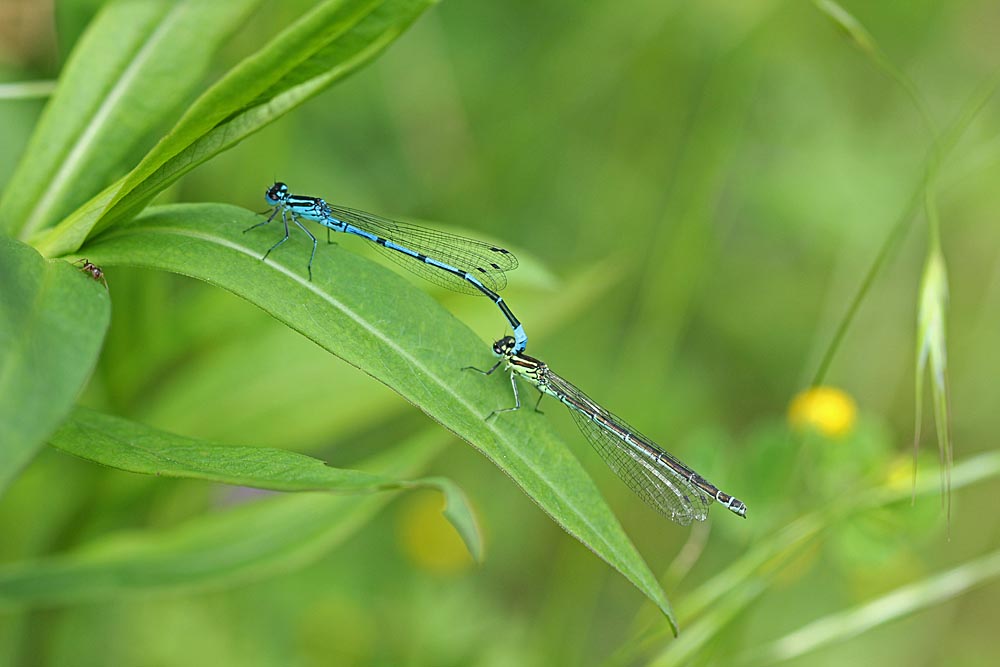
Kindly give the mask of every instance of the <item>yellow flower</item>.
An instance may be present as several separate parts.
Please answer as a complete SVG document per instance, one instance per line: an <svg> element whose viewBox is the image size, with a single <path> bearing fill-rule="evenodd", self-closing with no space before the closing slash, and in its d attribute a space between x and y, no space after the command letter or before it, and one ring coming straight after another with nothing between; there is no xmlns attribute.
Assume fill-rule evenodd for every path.
<svg viewBox="0 0 1000 667"><path fill-rule="evenodd" d="M806 389L795 396L788 409L788 419L791 426L797 430L815 429L828 437L838 437L847 434L854 426L857 414L857 407L853 399L845 392L834 387L822 386Z"/></svg>

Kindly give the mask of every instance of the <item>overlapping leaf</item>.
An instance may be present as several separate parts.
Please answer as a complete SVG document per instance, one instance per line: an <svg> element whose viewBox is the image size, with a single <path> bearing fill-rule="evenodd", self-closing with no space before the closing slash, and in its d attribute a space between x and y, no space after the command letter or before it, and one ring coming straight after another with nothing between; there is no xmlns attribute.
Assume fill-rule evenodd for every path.
<svg viewBox="0 0 1000 667"><path fill-rule="evenodd" d="M88 202L38 241L38 247L49 256L75 251L91 233L137 214L148 202L186 172L232 146L372 60L400 35L434 0L326 0L276 36L269 44L241 63L195 101L173 129L146 156L136 168Z"/></svg>
<svg viewBox="0 0 1000 667"><path fill-rule="evenodd" d="M462 371L468 364L486 367L494 361L488 346L429 297L397 275L336 245L316 257L313 282L309 282L304 269L309 250L301 237L288 242L263 263L259 258L281 230L264 227L246 235L240 232L260 219L245 210L222 205L181 205L154 209L127 225L108 230L85 249L88 255L108 264L122 263L186 274L220 286L252 302L333 353L381 381L450 430L480 449L564 528L628 578L670 617L670 610L662 590L579 463L556 438L544 416L526 411L486 422L483 418L495 408L507 406L512 400L506 378Z"/></svg>
<svg viewBox="0 0 1000 667"><path fill-rule="evenodd" d="M66 555L0 567L0 605L31 606L41 604L63 604L118 596L128 592L157 590L182 591L215 589L293 569L314 560L347 538L389 501L390 494L344 495L301 493L264 499L188 521L172 529L143 531L112 535ZM416 476L444 444L440 434L424 434L361 465L386 477Z"/></svg>
<svg viewBox="0 0 1000 667"><path fill-rule="evenodd" d="M218 444L167 433L120 418L77 407L70 417L48 441L56 447L79 457L114 468L142 474L195 479L281 491L329 491L341 493L363 493L427 487L442 491L447 501L445 515L451 520L474 558L481 559L482 539L464 494L453 482L444 478L401 480L356 470L330 467L317 459L281 449Z"/></svg>
<svg viewBox="0 0 1000 667"><path fill-rule="evenodd" d="M152 144L158 131L175 118L197 88L215 50L238 27L260 0L233 0L225 2L201 2L197 0L147 0L143 2L121 1L107 3L88 27L61 73L59 84L0 203L0 228L24 239L60 220L132 166L143 143Z"/></svg>

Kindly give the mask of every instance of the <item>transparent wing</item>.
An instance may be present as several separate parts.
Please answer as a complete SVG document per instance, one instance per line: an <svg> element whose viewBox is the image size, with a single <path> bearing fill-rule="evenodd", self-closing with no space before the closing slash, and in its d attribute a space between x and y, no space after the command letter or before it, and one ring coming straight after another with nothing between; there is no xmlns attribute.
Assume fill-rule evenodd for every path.
<svg viewBox="0 0 1000 667"><path fill-rule="evenodd" d="M502 290L507 285L506 272L519 266L516 257L506 249L484 242L382 217L362 211L331 205L330 210L333 217L419 253L469 273L494 292ZM386 256L414 273L431 282L456 291L475 294L478 290L464 279L392 249L376 245Z"/></svg>
<svg viewBox="0 0 1000 667"><path fill-rule="evenodd" d="M682 526L690 525L693 520L705 521L713 499L697 486L693 485L685 475L692 473L685 465L653 444L649 439L597 404L576 387L551 371L547 371L546 378L550 386L565 397L572 415L578 426L604 461L642 500L668 518ZM624 434L643 443L632 445L624 440ZM597 419L590 418L587 413L595 415Z"/></svg>

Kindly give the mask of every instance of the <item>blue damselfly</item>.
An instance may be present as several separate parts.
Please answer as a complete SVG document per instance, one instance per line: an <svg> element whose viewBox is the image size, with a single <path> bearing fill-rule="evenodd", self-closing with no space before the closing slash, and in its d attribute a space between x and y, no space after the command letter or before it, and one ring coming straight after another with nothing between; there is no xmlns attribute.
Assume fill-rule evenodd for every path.
<svg viewBox="0 0 1000 667"><path fill-rule="evenodd" d="M528 339L522 325L498 293L507 285L505 272L518 267L517 258L507 250L488 243L381 217L365 212L331 204L320 198L291 194L285 183L277 182L266 191L265 200L274 208L269 217L245 231L270 223L280 213L286 235L264 253L263 259L289 238L288 218L312 239L313 247L307 268L311 281L313 260L317 249L317 239L298 219L313 220L327 228L328 240L331 231L353 234L371 241L390 258L416 274L434 283L460 292L483 294L498 306L512 327L517 351L524 351Z"/></svg>

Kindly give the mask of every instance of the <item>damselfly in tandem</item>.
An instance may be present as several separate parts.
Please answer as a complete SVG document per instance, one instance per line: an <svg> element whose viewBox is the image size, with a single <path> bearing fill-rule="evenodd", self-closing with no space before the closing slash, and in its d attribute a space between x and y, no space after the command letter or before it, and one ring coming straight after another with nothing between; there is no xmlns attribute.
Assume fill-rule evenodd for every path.
<svg viewBox="0 0 1000 667"><path fill-rule="evenodd" d="M517 377L524 378L539 390L541 396L550 395L568 407L578 426L608 466L645 502L676 523L687 527L693 520L704 521L714 500L745 519L747 508L743 502L723 492L619 418L596 403L575 386L551 370L544 362L519 352L513 337L507 336L494 343L493 352L501 358L487 371L472 367L466 368L490 375L503 364L509 372L515 400L515 407L493 411L487 418L522 408L516 382Z"/></svg>
<svg viewBox="0 0 1000 667"><path fill-rule="evenodd" d="M414 273L436 284L461 292L483 294L497 305L513 329L516 352L524 351L528 339L522 325L498 293L507 285L505 272L518 267L517 258L507 250L488 243L381 217L361 211L330 204L320 198L291 194L285 183L277 182L266 191L265 199L274 209L266 220L250 227L246 231L268 224L280 214L286 235L264 253L263 259L289 238L288 218L312 239L313 246L307 269L311 281L312 266L317 247L317 239L299 220L304 219L315 221L327 228L328 240L330 231L352 234L370 240L389 257Z"/></svg>

